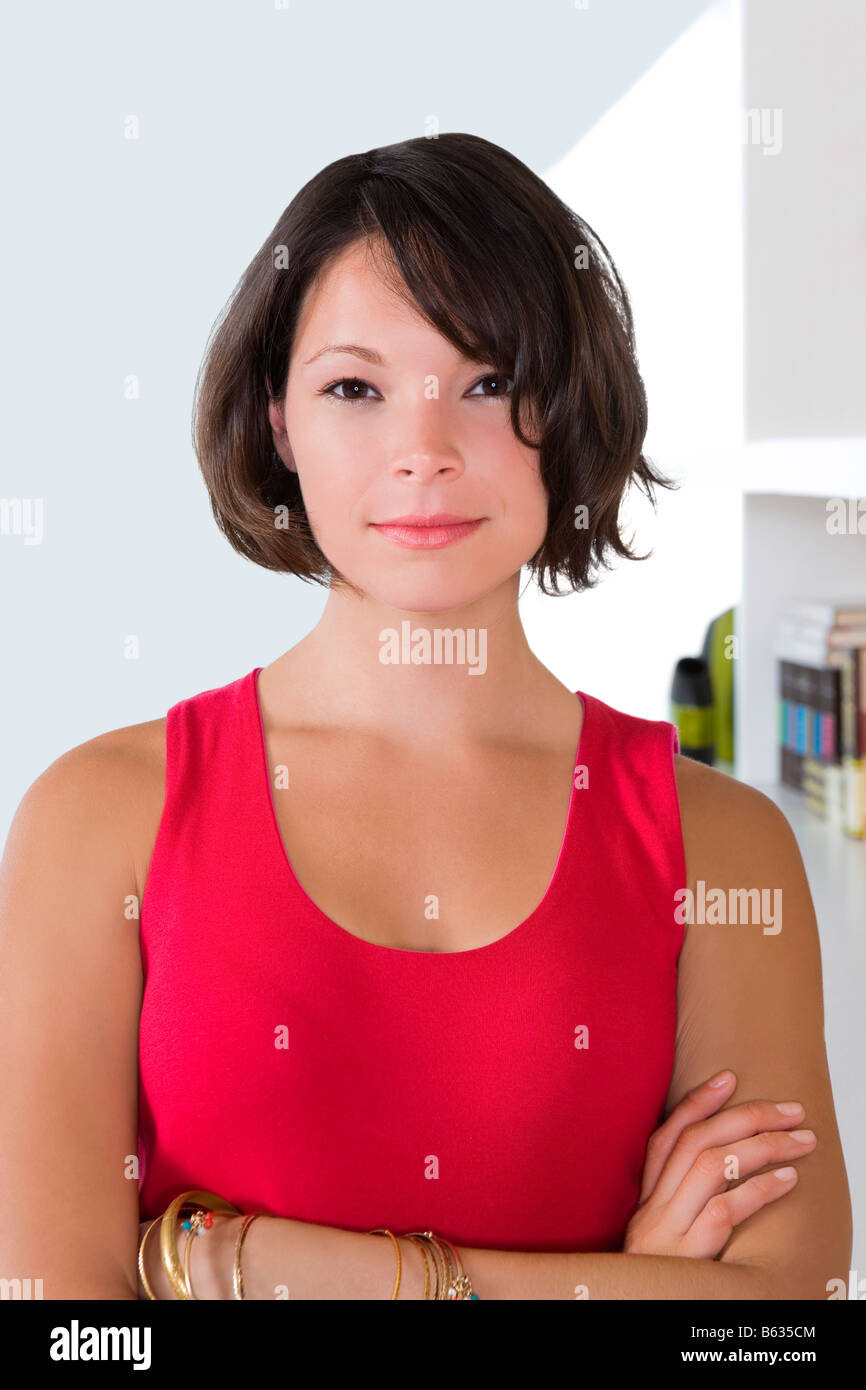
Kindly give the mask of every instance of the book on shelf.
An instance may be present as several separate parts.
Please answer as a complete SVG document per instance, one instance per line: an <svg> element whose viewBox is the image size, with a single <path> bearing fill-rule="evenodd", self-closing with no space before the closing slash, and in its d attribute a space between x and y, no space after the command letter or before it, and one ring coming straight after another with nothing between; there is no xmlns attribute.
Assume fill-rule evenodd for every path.
<svg viewBox="0 0 866 1390"><path fill-rule="evenodd" d="M844 834L859 839L866 837L866 604L845 604L792 600L778 616L774 650L777 662L779 705L778 747L780 781L802 793L807 806Z"/></svg>
<svg viewBox="0 0 866 1390"><path fill-rule="evenodd" d="M803 598L792 598L787 601L783 615L807 625L816 625L825 630L833 627L866 626L866 600L859 602L847 600L828 601Z"/></svg>

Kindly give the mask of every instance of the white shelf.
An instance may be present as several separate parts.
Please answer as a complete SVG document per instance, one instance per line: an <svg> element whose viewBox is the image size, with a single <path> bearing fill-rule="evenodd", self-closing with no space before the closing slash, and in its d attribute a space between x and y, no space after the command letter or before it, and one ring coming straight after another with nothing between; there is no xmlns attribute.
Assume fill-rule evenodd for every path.
<svg viewBox="0 0 866 1390"><path fill-rule="evenodd" d="M740 464L742 471L742 485L744 493L784 494L792 496L866 498L866 437L831 437L774 439L747 443L743 446Z"/></svg>

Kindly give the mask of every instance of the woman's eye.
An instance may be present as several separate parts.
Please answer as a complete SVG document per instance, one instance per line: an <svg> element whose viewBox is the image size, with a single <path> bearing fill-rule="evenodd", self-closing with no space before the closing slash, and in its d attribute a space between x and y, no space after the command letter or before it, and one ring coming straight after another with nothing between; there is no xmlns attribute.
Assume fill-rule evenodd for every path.
<svg viewBox="0 0 866 1390"><path fill-rule="evenodd" d="M350 403L357 402L364 402L372 398L365 395L356 393L359 391L363 392L373 390L370 384L360 379L351 378L337 380L324 388L319 394L329 396L333 399ZM344 394L336 394L336 387L346 387L350 389Z"/></svg>
<svg viewBox="0 0 866 1390"><path fill-rule="evenodd" d="M331 383L322 389L318 394L348 403L365 403L375 398L365 393L376 391L369 383L357 378L344 378ZM479 380L468 394L478 396L478 387L492 386L492 390L480 392L480 398L491 399L503 398L511 394L513 387L513 379L506 374L487 374Z"/></svg>
<svg viewBox="0 0 866 1390"><path fill-rule="evenodd" d="M507 383L511 383L511 389L513 389L513 378L509 377L504 374L489 374L479 380L470 395L476 390L478 386L482 386L486 383L493 383L495 389L489 393L482 393L482 398L494 399L504 397L511 394L510 390L504 389Z"/></svg>

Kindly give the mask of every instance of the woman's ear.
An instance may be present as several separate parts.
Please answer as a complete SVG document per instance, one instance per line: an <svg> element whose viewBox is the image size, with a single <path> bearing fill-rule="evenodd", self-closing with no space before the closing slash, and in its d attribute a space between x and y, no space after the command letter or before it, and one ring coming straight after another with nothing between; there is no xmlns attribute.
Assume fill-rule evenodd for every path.
<svg viewBox="0 0 866 1390"><path fill-rule="evenodd" d="M282 402L271 397L268 406L269 421L271 429L275 455L290 471L297 472L293 454L287 435Z"/></svg>
<svg viewBox="0 0 866 1390"><path fill-rule="evenodd" d="M275 437L275 457L289 470L297 473L297 469L291 447L285 435L280 442Z"/></svg>

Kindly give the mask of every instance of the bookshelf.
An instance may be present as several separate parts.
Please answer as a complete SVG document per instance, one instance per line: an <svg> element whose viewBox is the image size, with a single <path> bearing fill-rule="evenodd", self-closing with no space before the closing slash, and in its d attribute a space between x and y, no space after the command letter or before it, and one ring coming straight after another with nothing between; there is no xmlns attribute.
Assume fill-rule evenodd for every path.
<svg viewBox="0 0 866 1390"><path fill-rule="evenodd" d="M775 785L778 780L777 751L778 687L774 642L779 611L788 598L859 600L866 598L866 512L858 521L863 530L831 535L827 525L827 499L866 498L866 439L844 438L833 440L808 439L772 440L746 445L741 453L743 558L741 601L736 615L739 652L734 674L737 721L737 777L745 782ZM850 841L863 852L863 842Z"/></svg>

